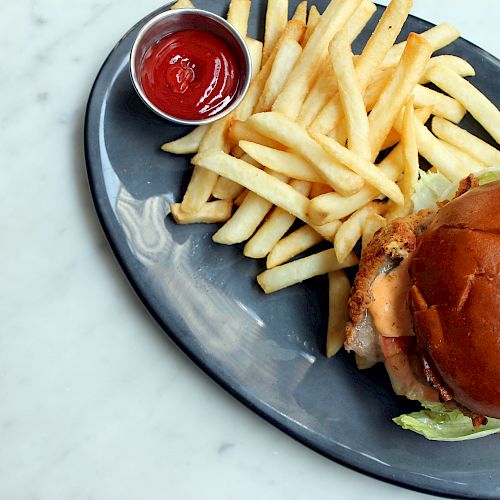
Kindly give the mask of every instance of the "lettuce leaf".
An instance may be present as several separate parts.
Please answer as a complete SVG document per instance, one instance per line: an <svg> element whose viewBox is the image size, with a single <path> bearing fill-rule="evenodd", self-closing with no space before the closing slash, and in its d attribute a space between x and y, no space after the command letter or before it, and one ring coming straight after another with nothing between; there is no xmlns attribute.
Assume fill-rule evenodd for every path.
<svg viewBox="0 0 500 500"><path fill-rule="evenodd" d="M438 201L451 200L454 196L458 188L459 181L453 182L449 181L445 176L437 172L419 170L419 180L416 186L415 192L412 197L415 212L422 209L435 208ZM481 185L498 180L500 180L500 167L490 167L481 171L474 173L474 175L478 180Z"/></svg>
<svg viewBox="0 0 500 500"><path fill-rule="evenodd" d="M500 419L488 418L488 423L478 428L473 427L471 418L465 415L460 411L456 409L447 409L443 403L422 402L424 409L420 411L402 415L392 420L403 428L420 434L430 440L449 441L458 441L474 439L483 437L500 432Z"/></svg>

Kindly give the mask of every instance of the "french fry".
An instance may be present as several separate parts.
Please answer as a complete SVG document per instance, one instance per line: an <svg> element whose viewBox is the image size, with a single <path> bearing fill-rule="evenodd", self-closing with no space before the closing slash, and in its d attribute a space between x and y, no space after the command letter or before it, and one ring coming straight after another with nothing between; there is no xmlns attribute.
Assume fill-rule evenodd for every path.
<svg viewBox="0 0 500 500"><path fill-rule="evenodd" d="M302 46L306 45L315 28L319 21L321 16L316 6L312 5L309 12L307 22L307 26L302 41Z"/></svg>
<svg viewBox="0 0 500 500"><path fill-rule="evenodd" d="M488 166L500 165L500 151L474 135L452 123L439 117L434 117L432 121L432 131L437 137L460 149L472 157Z"/></svg>
<svg viewBox="0 0 500 500"><path fill-rule="evenodd" d="M174 219L177 224L206 223L218 223L227 221L231 217L232 209L232 200L219 200L205 203L198 212L191 214L187 214L182 211L180 203L175 203L170 206L171 212Z"/></svg>
<svg viewBox="0 0 500 500"><path fill-rule="evenodd" d="M280 207L304 221L307 221L306 212L306 208L309 201L308 198L299 193L289 185L277 179L268 173L257 168L250 164L219 151L214 150L203 153L199 153L193 160L193 164L200 166L218 174L228 178L242 185L251 191L275 205Z"/></svg>
<svg viewBox="0 0 500 500"><path fill-rule="evenodd" d="M457 147L446 142L441 140L442 145L454 156L460 161L463 168L468 174L480 171L488 167L486 164L480 162L463 151Z"/></svg>
<svg viewBox="0 0 500 500"><path fill-rule="evenodd" d="M417 140L415 130L415 121L421 122L415 118L414 107L414 100L412 95L406 103L403 118L401 139L403 163L403 174L402 179L399 184L402 193L404 197L404 203L402 216L409 215L413 210L412 195L414 194L416 185L418 181L419 164Z"/></svg>
<svg viewBox="0 0 500 500"><path fill-rule="evenodd" d="M387 220L382 216L378 214L370 214L366 216L363 224L362 235L362 253L363 253L375 234L379 229L383 227L387 224Z"/></svg>
<svg viewBox="0 0 500 500"><path fill-rule="evenodd" d="M458 100L495 140L498 144L500 141L500 112L492 102L474 86L449 68L442 65L437 65L428 70L426 74L430 81L451 96Z"/></svg>
<svg viewBox="0 0 500 500"><path fill-rule="evenodd" d="M246 197L249 192L247 189L243 189L243 191L234 199L234 203L233 201L234 206L239 207L241 206Z"/></svg>
<svg viewBox="0 0 500 500"><path fill-rule="evenodd" d="M240 34L244 39L247 35L249 14L250 14L251 0L231 0L227 16L227 20Z"/></svg>
<svg viewBox="0 0 500 500"><path fill-rule="evenodd" d="M354 153L365 159L369 159L370 157L368 116L366 112L361 89L359 85L354 67L351 49L347 31L344 27L334 38L331 43L329 48L331 61L336 75L339 95L347 125L347 130L349 149Z"/></svg>
<svg viewBox="0 0 500 500"><path fill-rule="evenodd" d="M415 120L415 130L419 154L429 161L436 169L451 181L460 180L468 175L461 162L455 155L451 154L443 144L421 123Z"/></svg>
<svg viewBox="0 0 500 500"><path fill-rule="evenodd" d="M342 263L349 259L356 244L362 235L364 222L367 216L371 214L383 214L387 207L385 203L379 202L371 202L354 213L345 221L343 223L337 232L334 242L334 249L339 263Z"/></svg>
<svg viewBox="0 0 500 500"><path fill-rule="evenodd" d="M327 357L333 357L343 346L345 338L345 333L346 325L349 319L349 307L348 302L351 291L351 285L347 276L343 270L328 272L329 292L329 305L328 320L326 350Z"/></svg>
<svg viewBox="0 0 500 500"><path fill-rule="evenodd" d="M247 154L259 163L274 171L279 172L291 178L315 182L324 182L322 178L307 160L295 154L267 147L257 143L245 141L240 141L239 145Z"/></svg>
<svg viewBox="0 0 500 500"><path fill-rule="evenodd" d="M252 127L250 123L237 120L233 120L229 128L228 134L230 143L233 146L238 144L243 141L255 143L266 147L281 150L285 149L283 145L276 141L259 133Z"/></svg>
<svg viewBox="0 0 500 500"><path fill-rule="evenodd" d="M242 186L230 180L225 177L219 177L211 195L215 198L223 200L232 199L236 198L244 189ZM242 160L255 166L260 168L263 166L253 159L253 158L246 154L241 157Z"/></svg>
<svg viewBox="0 0 500 500"><path fill-rule="evenodd" d="M251 258L262 258L266 257L275 245L288 231L295 221L295 216L280 208L275 207L269 216L252 237L246 244L243 250L244 255ZM310 182L304 181L292 180L289 185L305 196L308 196L311 186Z"/></svg>
<svg viewBox="0 0 500 500"><path fill-rule="evenodd" d="M461 58L457 56L449 55L441 55L439 56L435 56L430 58L426 71L439 64L445 66L449 68L462 77L475 76L476 73L474 69L468 62ZM429 81L425 73L423 77L419 83L422 84L428 83Z"/></svg>
<svg viewBox="0 0 500 500"><path fill-rule="evenodd" d="M199 167L195 165L193 169L192 175L182 201L182 212L189 214L193 214L200 210L203 205L208 201L219 177L215 173ZM226 132L231 118L229 115L211 124L200 143L199 150L201 152L213 149L224 151L228 151L229 149L226 139Z"/></svg>
<svg viewBox="0 0 500 500"><path fill-rule="evenodd" d="M442 23L420 34L424 38L431 44L433 51L436 51L450 44L460 36L460 32L454 26L449 23ZM406 41L404 41L395 45L390 49L381 65L384 68L389 68L397 65L399 62L406 45Z"/></svg>
<svg viewBox="0 0 500 500"><path fill-rule="evenodd" d="M287 39L292 39L298 41L301 39L305 30L305 25L299 21L292 20L287 24L283 33L267 60L262 59L263 63L261 70L252 81L246 94L235 111L234 116L235 120L245 121L251 116L263 90L272 68L276 54L281 44Z"/></svg>
<svg viewBox="0 0 500 500"><path fill-rule="evenodd" d="M344 218L355 212L380 195L379 190L369 185L365 185L361 190L350 196L346 197L342 196L337 193L328 193L311 199L308 207L307 214L312 222L316 224L324 224ZM378 166L381 172L387 176L391 181L396 181L400 175L403 169L401 152L401 145L397 145L391 152Z"/></svg>
<svg viewBox="0 0 500 500"><path fill-rule="evenodd" d="M330 41L359 5L362 0L332 0L323 14L314 31L304 48L283 89L273 106L273 110L284 114L293 120L297 118L302 104L310 89L323 60L327 54Z"/></svg>
<svg viewBox="0 0 500 500"><path fill-rule="evenodd" d="M277 51L274 61L273 66L262 93L256 106L253 112L257 113L270 110L280 92L299 57L302 51L301 45L293 39L285 39Z"/></svg>
<svg viewBox="0 0 500 500"><path fill-rule="evenodd" d="M401 137L402 124L403 122L404 108L398 116L393 126L393 128L382 145L381 150L384 150L391 147L400 141ZM431 115L433 110L432 106L425 106L427 107L419 108L414 110L414 114L415 118L423 124L427 122Z"/></svg>
<svg viewBox="0 0 500 500"><path fill-rule="evenodd" d="M313 277L326 274L333 271L357 265L359 259L352 253L345 258L343 264L339 263L336 257L334 249L328 249L323 251L265 271L257 276L257 281L267 295L268 294L304 281Z"/></svg>
<svg viewBox="0 0 500 500"><path fill-rule="evenodd" d="M327 223L317 226L319 225L310 224L313 229L317 232L327 241L333 243L336 235L342 223L338 220L334 220Z"/></svg>
<svg viewBox="0 0 500 500"><path fill-rule="evenodd" d="M337 83L335 75L333 71L330 73L322 69L317 76L316 81L307 96L300 110L298 118L298 123L307 128L325 105L329 99L337 90ZM376 10L375 4L368 0L363 0L352 16L347 22L343 29L347 29L350 42L354 41L365 26Z"/></svg>
<svg viewBox="0 0 500 500"><path fill-rule="evenodd" d="M283 238L278 242L275 245L269 253L266 260L266 267L270 269L286 262L323 241L323 237L318 233L309 225L304 225Z"/></svg>
<svg viewBox="0 0 500 500"><path fill-rule="evenodd" d="M288 0L268 0L267 5L264 40L263 61L266 62L284 30L288 20Z"/></svg>
<svg viewBox="0 0 500 500"><path fill-rule="evenodd" d="M433 114L449 120L455 123L459 123L465 115L466 111L463 105L458 101L444 94L423 86L421 85L416 85L413 91L413 93L415 100L415 106L420 107L429 106L433 106Z"/></svg>
<svg viewBox="0 0 500 500"><path fill-rule="evenodd" d="M301 126L277 112L255 114L248 120L249 124L259 132L283 144L300 155L309 159L319 173L325 180L329 184L335 189L342 194L348 195L360 189L363 183L360 177L344 166L334 161L332 157L324 151L322 147L314 141Z"/></svg>
<svg viewBox="0 0 500 500"><path fill-rule="evenodd" d="M319 196L323 194L329 193L333 191L331 187L332 186L327 185L322 182L314 182L312 186L310 194L310 198L313 198Z"/></svg>
<svg viewBox="0 0 500 500"><path fill-rule="evenodd" d="M356 60L355 67L359 86L362 92L366 89L393 44L401 29L410 11L412 4L412 0L392 0L384 12L375 30L366 44L360 56ZM311 130L315 132L326 134L333 130L342 116L342 112L340 100L338 95L334 95L318 115L311 125Z"/></svg>
<svg viewBox="0 0 500 500"><path fill-rule="evenodd" d="M246 37L246 43L249 50L252 62L252 81L260 71L261 67L262 59L263 47L263 43L258 40L252 38Z"/></svg>
<svg viewBox="0 0 500 500"><path fill-rule="evenodd" d="M201 125L196 127L188 134L176 140L164 144L160 147L163 151L175 154L193 154L198 152L200 144L210 125Z"/></svg>
<svg viewBox="0 0 500 500"><path fill-rule="evenodd" d="M418 35L411 33L409 37L400 62L369 116L371 159L375 160L401 108L411 94L417 83L424 73L432 52L432 47L427 41Z"/></svg>
<svg viewBox="0 0 500 500"><path fill-rule="evenodd" d="M294 13L292 18L293 20L297 20L306 23L307 21L307 0L303 0L303 1L299 3Z"/></svg>
<svg viewBox="0 0 500 500"><path fill-rule="evenodd" d="M404 201L401 191L395 182L391 181L382 171L373 164L345 148L332 138L319 134L313 134L313 138L319 143L339 162L345 165L362 177L365 181L392 200L398 205L402 205Z"/></svg>
<svg viewBox="0 0 500 500"><path fill-rule="evenodd" d="M267 214L271 209L273 205L270 201L264 199L254 192L247 191L242 200L238 208L231 218L213 235L213 241L217 243L229 245L243 242L247 240L252 236ZM288 182L288 178L279 174L268 171L267 173L278 181L284 183Z"/></svg>
<svg viewBox="0 0 500 500"><path fill-rule="evenodd" d="M184 9L192 8L196 8L193 3L189 0L179 0L171 6L171 10Z"/></svg>

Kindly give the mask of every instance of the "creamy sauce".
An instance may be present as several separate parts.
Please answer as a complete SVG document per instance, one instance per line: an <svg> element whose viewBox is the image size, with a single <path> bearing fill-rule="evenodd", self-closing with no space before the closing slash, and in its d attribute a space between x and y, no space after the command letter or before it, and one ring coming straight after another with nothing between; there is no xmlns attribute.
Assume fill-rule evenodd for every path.
<svg viewBox="0 0 500 500"><path fill-rule="evenodd" d="M373 300L368 309L376 329L384 336L391 337L409 336L414 335L413 330L413 323L408 303L408 296L411 282L408 270L411 259L409 257L402 260L400 264L388 273L383 273L379 274L372 284L371 289Z"/></svg>

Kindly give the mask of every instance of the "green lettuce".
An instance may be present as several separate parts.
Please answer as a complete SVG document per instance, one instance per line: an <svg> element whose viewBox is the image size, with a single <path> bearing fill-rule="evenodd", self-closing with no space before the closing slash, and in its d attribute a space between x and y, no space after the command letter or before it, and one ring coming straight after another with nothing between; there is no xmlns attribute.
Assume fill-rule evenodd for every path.
<svg viewBox="0 0 500 500"><path fill-rule="evenodd" d="M412 197L415 212L422 209L435 208L438 201L449 200L453 198L458 188L459 181L453 182L449 181L445 176L437 172L419 170L419 180L416 186L415 192ZM473 174L478 180L480 185L499 180L500 180L500 167L491 167Z"/></svg>
<svg viewBox="0 0 500 500"><path fill-rule="evenodd" d="M420 411L402 415L393 419L394 422L404 428L415 432L422 435L430 440L449 441L458 441L474 439L483 437L500 432L500 419L488 418L487 424L474 429L470 416L466 416L460 411L456 409L447 409L444 404L439 403L423 402L422 405L424 409Z"/></svg>

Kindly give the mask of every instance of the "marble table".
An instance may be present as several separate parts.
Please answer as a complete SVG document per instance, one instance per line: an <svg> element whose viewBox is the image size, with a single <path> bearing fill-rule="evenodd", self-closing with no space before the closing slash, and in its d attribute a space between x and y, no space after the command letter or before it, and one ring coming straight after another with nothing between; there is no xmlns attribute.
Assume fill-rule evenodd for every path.
<svg viewBox="0 0 500 500"><path fill-rule="evenodd" d="M1 134L0 229L0 500L227 499L288 499L319 498L422 499L431 497L368 478L319 456L265 422L226 393L186 358L159 329L133 292L112 255L96 217L89 192L84 164L82 131L86 101L95 76L107 54L131 25L162 3L157 0L81 0L73 3L61 0L19 0L15 2L3 1L0 7L1 94L0 109ZM464 37L495 54L500 54L500 41L496 30L500 9L497 0L417 0L413 13L435 23L449 21L461 28Z"/></svg>

